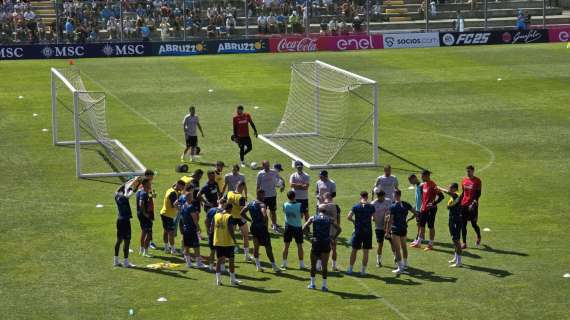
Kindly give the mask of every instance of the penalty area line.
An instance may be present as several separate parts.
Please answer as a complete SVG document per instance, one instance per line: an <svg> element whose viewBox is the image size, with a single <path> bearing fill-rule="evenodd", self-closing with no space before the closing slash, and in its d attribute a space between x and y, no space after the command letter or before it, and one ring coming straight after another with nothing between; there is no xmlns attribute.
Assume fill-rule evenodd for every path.
<svg viewBox="0 0 570 320"><path fill-rule="evenodd" d="M85 72L81 72L82 75L86 76L89 80L97 85L107 94L111 96L130 111L144 120L149 124L153 126L171 140L178 144L178 145L185 148L185 145L179 141L170 134L160 127L153 121L132 107L127 103L113 93L98 81L94 79Z"/></svg>
<svg viewBox="0 0 570 320"><path fill-rule="evenodd" d="M384 297L373 290L360 279L356 277L352 278L357 282L365 289L371 294L372 294L380 298L383 304L395 313L402 319L406 320L410 320L407 316L400 311L395 305L390 302Z"/></svg>

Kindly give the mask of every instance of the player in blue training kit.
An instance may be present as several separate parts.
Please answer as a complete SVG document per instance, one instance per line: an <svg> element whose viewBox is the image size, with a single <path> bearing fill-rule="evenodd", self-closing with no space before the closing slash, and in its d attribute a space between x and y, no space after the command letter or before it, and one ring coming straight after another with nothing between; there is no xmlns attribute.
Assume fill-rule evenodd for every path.
<svg viewBox="0 0 570 320"><path fill-rule="evenodd" d="M401 201L401 190L396 190L394 194L394 203L390 206L387 230L390 230L390 234L386 236L391 240L396 262L397 269L393 270L394 273L399 274L403 272L407 267L407 259L408 255L407 246L407 223L420 213L414 210L410 204L404 201ZM411 212L415 215L407 221L408 212Z"/></svg>
<svg viewBox="0 0 570 320"><path fill-rule="evenodd" d="M308 228L312 223L313 227L313 232L311 252L310 259L311 259L310 278L310 283L308 287L310 289L316 289L315 281L315 277L317 266L317 261L320 260L321 264L322 275L323 281L321 291L328 291L327 281L328 267L328 261L331 249L331 227L335 224L334 220L326 215L326 208L320 207L317 215L310 217L304 225L303 229Z"/></svg>
<svg viewBox="0 0 570 320"><path fill-rule="evenodd" d="M368 260L369 250L372 249L372 218L375 212L375 207L368 202L368 192L362 191L360 194L360 200L358 204L354 205L348 215L348 220L354 223L354 230L351 241L352 245L352 251L350 256L349 267L347 271L348 274L352 274L355 261L358 250L363 249L363 257L360 275L366 275L366 268Z"/></svg>
<svg viewBox="0 0 570 320"><path fill-rule="evenodd" d="M193 247L196 262L198 268L205 268L201 260L200 249L198 234L200 230L198 223L199 208L194 201L192 193L188 193L185 198L186 202L181 205L180 215L183 226L183 230L184 258L188 267L192 267L192 261L188 250Z"/></svg>
<svg viewBox="0 0 570 320"><path fill-rule="evenodd" d="M257 271L263 271L259 257L259 247L264 246L269 260L271 263L272 267L275 272L279 272L282 270L276 266L271 244L271 239L268 231L267 214L267 208L263 201L265 192L260 189L257 192L257 199L250 202L242 209L241 214L243 217L251 222L250 233L252 235L254 244L254 249L253 253ZM252 218L250 220L246 215L247 211Z"/></svg>
<svg viewBox="0 0 570 320"><path fill-rule="evenodd" d="M117 206L118 212L116 224L117 232L117 237L115 245L115 253L113 263L114 266L134 267L128 260L131 235L131 227L130 220L132 217L132 212L129 199L135 192L138 188L142 178L137 177L128 181L117 189L115 193L115 201ZM123 243L124 262L121 264L119 261L120 244Z"/></svg>

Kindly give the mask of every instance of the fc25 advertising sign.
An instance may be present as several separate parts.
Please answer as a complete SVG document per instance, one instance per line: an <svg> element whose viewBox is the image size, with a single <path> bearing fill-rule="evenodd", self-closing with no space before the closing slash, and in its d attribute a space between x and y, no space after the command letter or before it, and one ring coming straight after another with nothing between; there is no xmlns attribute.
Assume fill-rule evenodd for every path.
<svg viewBox="0 0 570 320"><path fill-rule="evenodd" d="M384 34L383 37L383 46L385 49L408 48L419 48L436 47L440 46L440 42L439 33L435 32L428 32L426 33L406 33Z"/></svg>
<svg viewBox="0 0 570 320"><path fill-rule="evenodd" d="M489 44L523 44L548 42L548 31L544 29L531 29L529 30L518 30L496 31L464 32L444 32L440 33L440 37L441 45L448 46L484 45Z"/></svg>

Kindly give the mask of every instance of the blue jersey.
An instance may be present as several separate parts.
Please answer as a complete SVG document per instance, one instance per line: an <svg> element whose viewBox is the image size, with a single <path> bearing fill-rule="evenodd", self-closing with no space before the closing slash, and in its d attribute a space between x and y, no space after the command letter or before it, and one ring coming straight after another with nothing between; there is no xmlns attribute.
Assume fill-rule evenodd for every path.
<svg viewBox="0 0 570 320"><path fill-rule="evenodd" d="M301 212L301 204L297 202L286 202L283 206L284 211L285 215L285 223L288 225L301 228L302 227Z"/></svg>
<svg viewBox="0 0 570 320"><path fill-rule="evenodd" d="M412 206L407 202L403 201L404 202L397 202L391 205L390 209L390 213L392 217L392 225L391 230L396 231L407 230L407 218L408 212L412 210Z"/></svg>
<svg viewBox="0 0 570 320"><path fill-rule="evenodd" d="M330 241L331 219L327 216L323 215L317 215L313 217L313 233L314 241L325 242Z"/></svg>
<svg viewBox="0 0 570 320"><path fill-rule="evenodd" d="M421 184L417 184L415 187L415 210L419 212L421 210L422 198L422 188Z"/></svg>
<svg viewBox="0 0 570 320"><path fill-rule="evenodd" d="M199 208L198 208L193 204L194 203L190 204L184 203L180 212L183 224L183 230L186 231L195 232L197 231L197 227L193 219L193 215L199 213Z"/></svg>
<svg viewBox="0 0 570 320"><path fill-rule="evenodd" d="M208 182L207 184L202 187L200 191L204 196L207 201L211 204L215 205L216 204L218 200L218 196L220 192L219 187L218 189L218 184L214 182L212 184Z"/></svg>
<svg viewBox="0 0 570 320"><path fill-rule="evenodd" d="M252 221L252 227L253 225L260 226L265 226L265 219L262 212L262 207L263 203L257 200L254 200L247 204L247 205Z"/></svg>
<svg viewBox="0 0 570 320"><path fill-rule="evenodd" d="M375 212L374 206L368 203L357 203L351 210L354 215L355 232L360 233L372 233L372 224L371 219Z"/></svg>
<svg viewBox="0 0 570 320"><path fill-rule="evenodd" d="M150 194L143 190L139 190L136 194L137 211L137 215L139 215L139 216L143 214L143 207L147 207L148 210L149 195Z"/></svg>

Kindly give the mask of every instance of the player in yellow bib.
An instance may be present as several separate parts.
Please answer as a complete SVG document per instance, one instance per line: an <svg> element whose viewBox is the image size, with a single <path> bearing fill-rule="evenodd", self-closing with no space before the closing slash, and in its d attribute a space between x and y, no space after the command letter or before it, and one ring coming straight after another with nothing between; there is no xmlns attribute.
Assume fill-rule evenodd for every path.
<svg viewBox="0 0 570 320"><path fill-rule="evenodd" d="M178 180L176 184L169 188L165 193L163 201L163 205L161 211L160 211L163 228L164 252L174 254L176 253L175 244L175 234L176 226L174 220L178 213L178 208L175 203L176 203L181 192L184 188L185 184L183 180Z"/></svg>
<svg viewBox="0 0 570 320"><path fill-rule="evenodd" d="M240 229L243 237L245 261L253 261L249 254L249 244L248 237L249 233L246 219L242 215L241 210L245 207L246 203L246 197L243 193L245 185L245 182L240 182L237 186L235 191L229 191L226 196L227 200L227 203L232 205L232 209L229 211L234 225L238 225ZM240 248L236 244L236 249Z"/></svg>
<svg viewBox="0 0 570 320"><path fill-rule="evenodd" d="M222 285L221 278L221 266L225 263L225 259L229 259L230 278L231 284L237 285L241 283L237 278L236 280L234 258L234 252L235 238L233 221L235 221L230 213L233 207L230 203L227 203L223 212L219 212L215 214L213 223L210 225L213 230L213 242L216 252L217 259L216 266L216 285Z"/></svg>

